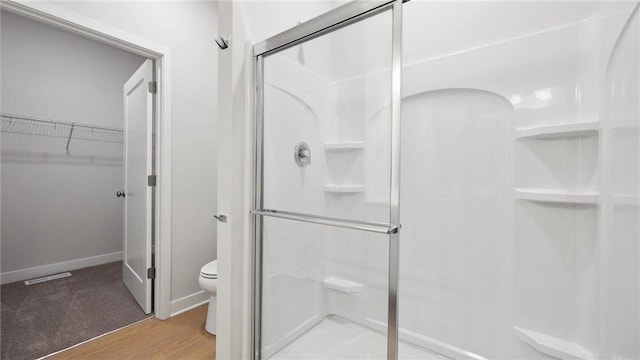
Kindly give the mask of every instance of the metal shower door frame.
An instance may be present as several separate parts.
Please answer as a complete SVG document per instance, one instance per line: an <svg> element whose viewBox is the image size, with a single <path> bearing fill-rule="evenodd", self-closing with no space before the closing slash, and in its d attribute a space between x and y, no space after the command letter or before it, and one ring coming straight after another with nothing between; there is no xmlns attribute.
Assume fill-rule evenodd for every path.
<svg viewBox="0 0 640 360"><path fill-rule="evenodd" d="M253 295L252 322L253 326L252 357L256 360L261 359L261 346L262 260L263 216L274 216L275 211L264 210L263 183L264 166L263 159L264 133L263 129L264 115L264 57L350 25L385 11L392 11L392 40L391 111L390 215L387 234L389 235L388 292L387 360L396 360L398 356L398 296L400 217L399 209L400 201L400 140L402 41L402 8L404 0L355 0L254 45L254 81L256 88L254 105L253 198L252 222L253 234L253 270L252 281ZM295 220L312 222L335 226L344 226L336 223L336 219L317 217L313 220L305 216L306 220L289 218ZM354 228L363 224L353 224Z"/></svg>

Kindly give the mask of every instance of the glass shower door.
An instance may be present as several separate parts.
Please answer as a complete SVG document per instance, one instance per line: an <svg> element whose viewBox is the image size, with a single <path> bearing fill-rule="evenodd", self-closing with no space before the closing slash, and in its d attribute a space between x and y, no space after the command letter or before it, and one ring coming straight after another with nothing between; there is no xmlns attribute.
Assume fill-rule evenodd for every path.
<svg viewBox="0 0 640 360"><path fill-rule="evenodd" d="M255 224L256 233L256 262L255 357L265 359L383 359L388 357L388 331L390 290L395 290L395 284L390 285L390 244L397 240L397 228L391 218L391 184L393 29L393 6L387 6L350 21L349 25L323 29L324 34L257 55L258 99Z"/></svg>

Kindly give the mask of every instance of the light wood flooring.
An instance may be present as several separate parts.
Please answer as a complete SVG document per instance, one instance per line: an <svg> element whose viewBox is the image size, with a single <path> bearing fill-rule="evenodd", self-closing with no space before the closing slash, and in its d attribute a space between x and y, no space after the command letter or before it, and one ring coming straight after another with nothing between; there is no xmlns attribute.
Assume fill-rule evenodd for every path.
<svg viewBox="0 0 640 360"><path fill-rule="evenodd" d="M203 359L210 360L215 359L215 352L216 338L205 331L204 326L206 319L207 306L206 304L164 321L153 318L148 319L83 344L46 358L48 360L73 359L115 359L122 360L129 359L133 360L154 359L183 359L196 360Z"/></svg>

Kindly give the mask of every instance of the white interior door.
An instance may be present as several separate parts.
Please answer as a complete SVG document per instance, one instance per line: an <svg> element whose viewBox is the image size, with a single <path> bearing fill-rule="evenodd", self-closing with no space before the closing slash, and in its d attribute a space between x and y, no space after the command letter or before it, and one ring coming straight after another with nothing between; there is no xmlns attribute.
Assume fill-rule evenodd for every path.
<svg viewBox="0 0 640 360"><path fill-rule="evenodd" d="M152 311L152 296L151 292L152 280L148 275L148 271L152 266L152 189L148 184L148 175L152 175L152 143L153 95L149 90L149 82L153 80L153 62L147 59L124 85L124 126L125 132L124 151L125 163L124 180L125 198L123 260L123 281L146 314Z"/></svg>

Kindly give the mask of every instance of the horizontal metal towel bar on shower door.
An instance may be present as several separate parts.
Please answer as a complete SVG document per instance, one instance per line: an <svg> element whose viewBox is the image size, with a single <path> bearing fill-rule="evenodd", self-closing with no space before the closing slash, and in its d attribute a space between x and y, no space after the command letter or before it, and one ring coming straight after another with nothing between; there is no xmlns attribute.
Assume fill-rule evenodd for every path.
<svg viewBox="0 0 640 360"><path fill-rule="evenodd" d="M270 217L281 218L291 220L318 224L344 228L372 232L386 234L394 234L398 232L399 226L381 223L352 220L348 220L314 215L296 213L276 210L262 209L264 210L251 210L250 213L256 215Z"/></svg>

